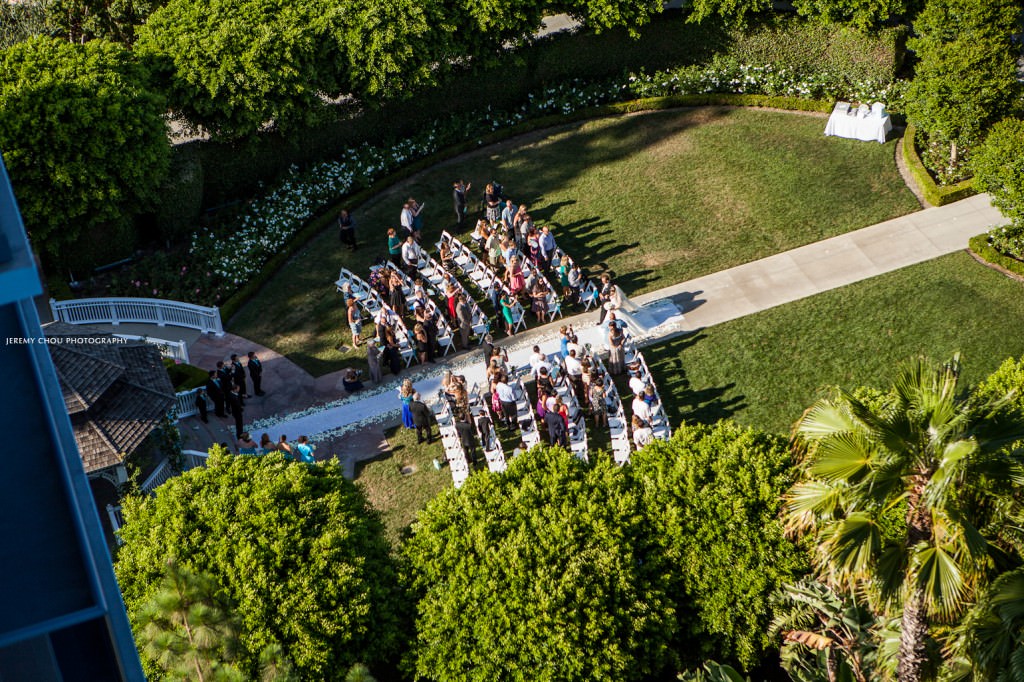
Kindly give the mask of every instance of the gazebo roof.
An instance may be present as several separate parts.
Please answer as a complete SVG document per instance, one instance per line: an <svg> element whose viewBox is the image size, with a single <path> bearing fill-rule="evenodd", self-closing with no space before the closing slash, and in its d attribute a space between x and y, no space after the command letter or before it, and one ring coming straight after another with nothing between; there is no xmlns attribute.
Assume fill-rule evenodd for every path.
<svg viewBox="0 0 1024 682"><path fill-rule="evenodd" d="M119 340L115 342L97 343L84 340L90 337L117 338L93 327L55 322L42 326L46 335L54 340L49 346L86 473L120 464L148 435L174 405L174 392L158 349L142 341Z"/></svg>

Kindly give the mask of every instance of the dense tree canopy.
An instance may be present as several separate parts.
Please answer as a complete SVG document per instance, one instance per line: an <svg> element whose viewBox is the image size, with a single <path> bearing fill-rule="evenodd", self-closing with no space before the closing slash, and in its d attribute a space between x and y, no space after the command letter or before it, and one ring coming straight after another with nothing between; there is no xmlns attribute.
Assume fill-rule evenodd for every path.
<svg viewBox="0 0 1024 682"><path fill-rule="evenodd" d="M372 664L397 655L400 600L381 525L354 484L344 478L337 464L307 465L289 462L278 456L240 457L214 452L207 468L193 470L162 485L155 498L127 500L124 506L123 544L117 556L116 570L133 627L141 627L145 608L159 587L168 557L216 582L238 625L239 665L251 680L260 668L260 656L278 648L302 679L342 680L348 667L360 661Z"/></svg>
<svg viewBox="0 0 1024 682"><path fill-rule="evenodd" d="M1006 217L1010 218L1017 229L1024 229L1024 119L1008 119L996 123L989 132L983 144L976 148L972 157L971 164L977 181L984 190L990 193L993 203Z"/></svg>
<svg viewBox="0 0 1024 682"><path fill-rule="evenodd" d="M587 465L560 449L538 448L513 460L504 475L474 474L461 490L447 492L432 501L413 526L414 534L404 548L413 588L419 598L416 638L410 662L418 678L445 681L515 679L559 682L638 679L669 662L668 644L674 632L674 617L656 555L651 554L644 519L622 473L604 456Z"/></svg>
<svg viewBox="0 0 1024 682"><path fill-rule="evenodd" d="M740 661L745 667L756 664L770 643L766 634L773 615L770 605L772 594L806 568L803 554L784 537L778 516L782 495L794 479L785 439L736 426L725 420L713 426L682 426L669 442L656 442L634 455L631 474L640 489L664 558L672 566L673 590L686 647L680 648L697 663L708 657Z"/></svg>
<svg viewBox="0 0 1024 682"><path fill-rule="evenodd" d="M1016 69L1016 55L1010 37L1017 29L1022 7L1014 0L930 0L914 22L915 37L907 43L919 58L914 78L907 93L905 106L907 119L931 136L951 146L950 161L954 165L958 159L958 149L979 142L984 128L1006 116L1017 101L1020 90Z"/></svg>
<svg viewBox="0 0 1024 682"><path fill-rule="evenodd" d="M131 249L132 236L128 229L134 216L150 207L170 162L164 115L164 100L147 88L147 73L123 46L97 40L79 46L58 39L32 38L0 53L0 146L28 230L36 245L53 256L71 257L71 247L97 238L96 229L109 229Z"/></svg>

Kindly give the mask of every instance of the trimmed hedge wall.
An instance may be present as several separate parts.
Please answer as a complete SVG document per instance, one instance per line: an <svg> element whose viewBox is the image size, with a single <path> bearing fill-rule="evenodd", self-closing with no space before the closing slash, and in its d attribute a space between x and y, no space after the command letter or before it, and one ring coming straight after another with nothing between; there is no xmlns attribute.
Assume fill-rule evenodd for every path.
<svg viewBox="0 0 1024 682"><path fill-rule="evenodd" d="M903 141L903 158L910 172L928 203L934 206L940 206L955 202L978 193L973 178L961 182L951 186L941 187L937 185L923 164L916 150L915 131L913 124L908 124L906 130Z"/></svg>
<svg viewBox="0 0 1024 682"><path fill-rule="evenodd" d="M285 137L268 133L249 141L231 144L203 142L190 143L200 154L204 173L202 205L207 208L250 196L261 183L272 183L294 163L301 167L332 158L338 150L365 142L386 143L416 133L435 119L456 116L488 106L499 110L517 107L527 95L548 85L574 79L593 81L616 77L628 72L653 71L706 62L719 53L793 69L829 63L830 67L863 78L894 79L902 53L902 31L890 28L870 37L838 27L818 26L791 16L773 17L742 32L724 29L718 21L688 24L682 11L666 11L641 30L641 39L630 39L625 30L606 31L599 35L586 32L555 34L509 54L496 66L451 74L443 84L417 92L411 100L392 102L376 108L355 104L330 111L322 124Z"/></svg>
<svg viewBox="0 0 1024 682"><path fill-rule="evenodd" d="M977 257L987 262L1001 267L1024 278L1024 262L1003 254L998 251L989 244L987 234L982 234L971 238L969 242L969 248Z"/></svg>
<svg viewBox="0 0 1024 682"><path fill-rule="evenodd" d="M227 325L236 312L262 288L294 254L323 230L331 228L341 207L355 207L394 184L436 164L472 150L540 129L558 126L588 119L649 111L698 106L749 106L811 112L830 112L833 106L831 102L759 95L705 94L640 99L581 110L569 115L556 115L537 118L443 150L435 154L411 163L356 193L342 197L322 210L300 230L293 235L285 246L263 266L259 272L220 306L221 317Z"/></svg>

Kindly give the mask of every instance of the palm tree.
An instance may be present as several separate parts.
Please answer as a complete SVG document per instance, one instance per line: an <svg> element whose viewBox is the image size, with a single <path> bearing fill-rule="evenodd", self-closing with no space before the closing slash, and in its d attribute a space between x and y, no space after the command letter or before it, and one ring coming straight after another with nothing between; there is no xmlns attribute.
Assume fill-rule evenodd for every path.
<svg viewBox="0 0 1024 682"><path fill-rule="evenodd" d="M901 607L897 678L902 682L923 680L928 666L928 634L931 621L948 621L962 610L978 581L988 575L990 545L979 529L977 512L988 508L983 502L995 477L1007 476L1013 459L1006 446L1024 437L1024 418L1009 407L1009 395L993 400L970 399L958 394L959 356L939 367L923 359L912 361L900 371L888 404L869 407L845 390L812 406L797 424L794 443L806 453L803 479L787 493L785 511L789 531L813 534L818 543L815 564L821 578L842 589L866 595L875 607Z"/></svg>
<svg viewBox="0 0 1024 682"><path fill-rule="evenodd" d="M972 608L956 632L950 646L955 658L948 679L966 682L971 680L1005 682L1024 680L1024 568L1017 568L1000 576Z"/></svg>

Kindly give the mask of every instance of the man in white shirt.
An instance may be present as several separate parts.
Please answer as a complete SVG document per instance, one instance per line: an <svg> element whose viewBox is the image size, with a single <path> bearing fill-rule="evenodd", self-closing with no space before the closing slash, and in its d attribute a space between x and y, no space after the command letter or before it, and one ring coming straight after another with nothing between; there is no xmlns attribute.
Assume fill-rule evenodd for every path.
<svg viewBox="0 0 1024 682"><path fill-rule="evenodd" d="M543 367L550 371L550 366L545 355L540 350L539 346L535 345L533 348L533 352L529 359L529 363L531 368L531 373L536 377L539 373L541 367Z"/></svg>
<svg viewBox="0 0 1024 682"><path fill-rule="evenodd" d="M549 270L552 258L557 246L554 238L550 231L550 227L545 225L541 229L541 233L539 241L543 263L542 264L545 270Z"/></svg>
<svg viewBox="0 0 1024 682"><path fill-rule="evenodd" d="M413 235L415 230L414 225L414 216L410 201L406 202L403 206L400 216L400 221L402 228L406 230L409 235Z"/></svg>
<svg viewBox="0 0 1024 682"><path fill-rule="evenodd" d="M406 238L406 242L402 246L401 252L405 271L410 277L417 273L420 254L420 248L416 243L414 238L411 234Z"/></svg>
<svg viewBox="0 0 1024 682"><path fill-rule="evenodd" d="M498 381L495 386L495 390L502 408L502 417L507 427L511 429L516 428L517 424L517 416L518 412L514 392L511 386L504 381Z"/></svg>
<svg viewBox="0 0 1024 682"><path fill-rule="evenodd" d="M570 348L568 356L564 357L564 362L568 379L570 384L577 399L580 403L585 404L586 399L583 381L583 370L581 362L577 357L577 352L574 348Z"/></svg>
<svg viewBox="0 0 1024 682"><path fill-rule="evenodd" d="M629 387L632 393L636 395L643 395L646 387L646 382L637 375L632 375L629 380Z"/></svg>
<svg viewBox="0 0 1024 682"><path fill-rule="evenodd" d="M635 395L635 396L632 402L632 409L633 415L638 417L646 424L650 424L651 418L651 410L649 405L643 400L642 395Z"/></svg>

